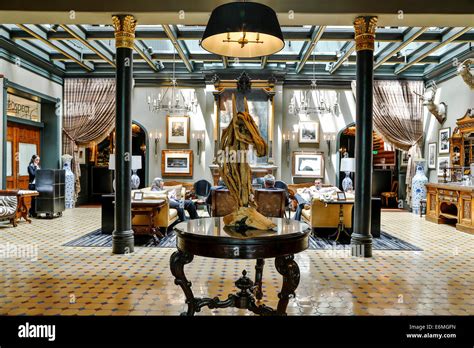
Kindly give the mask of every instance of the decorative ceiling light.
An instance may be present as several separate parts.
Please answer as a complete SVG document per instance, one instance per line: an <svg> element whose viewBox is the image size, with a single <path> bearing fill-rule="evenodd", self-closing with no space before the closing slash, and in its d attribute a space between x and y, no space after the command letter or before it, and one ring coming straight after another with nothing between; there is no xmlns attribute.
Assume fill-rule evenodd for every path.
<svg viewBox="0 0 474 348"><path fill-rule="evenodd" d="M275 11L269 7L260 3L248 2L234 2L219 6L213 10L201 41L202 48L210 52L221 56L247 58L266 56L273 54L282 50L285 44L281 30Z"/></svg>
<svg viewBox="0 0 474 348"><path fill-rule="evenodd" d="M186 97L180 89L176 90L177 82L175 75L175 51L173 54L173 67L171 83L171 87L166 88L163 94L158 93L158 95L148 94L147 99L148 107L151 112L158 113L165 110L168 114L172 115L176 113L187 113L196 111L198 103L196 93L194 90L191 96Z"/></svg>
<svg viewBox="0 0 474 348"><path fill-rule="evenodd" d="M296 96L294 94L291 100L289 106L289 113L294 115L305 114L307 115L312 114L326 114L337 115L339 112L339 105L337 100L333 103L330 101L325 100L322 96L322 92L318 89L315 71L315 56L313 53L313 77L311 81L310 89L301 93L299 106ZM311 95L314 105L315 106L310 105L310 97Z"/></svg>

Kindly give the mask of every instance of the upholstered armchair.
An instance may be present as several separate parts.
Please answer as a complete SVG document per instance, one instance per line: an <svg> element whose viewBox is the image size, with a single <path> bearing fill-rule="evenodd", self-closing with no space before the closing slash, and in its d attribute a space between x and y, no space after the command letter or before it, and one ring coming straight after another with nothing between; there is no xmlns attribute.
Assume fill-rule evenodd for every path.
<svg viewBox="0 0 474 348"><path fill-rule="evenodd" d="M236 209L237 203L231 195L229 189L221 189L217 190L212 190L211 193L212 197L211 212L211 217L221 217L231 213Z"/></svg>
<svg viewBox="0 0 474 348"><path fill-rule="evenodd" d="M267 217L284 217L285 211L285 205L287 197L285 190L279 189L271 190L261 189L254 190L255 197L255 201L257 205L257 211L263 215Z"/></svg>
<svg viewBox="0 0 474 348"><path fill-rule="evenodd" d="M18 204L18 197L17 199L18 190L0 190L0 220L9 220L11 224L15 227L17 226L16 215Z"/></svg>
<svg viewBox="0 0 474 348"><path fill-rule="evenodd" d="M313 198L310 209L303 209L302 214L302 219L310 225L314 229L337 228L339 221L339 216L340 208L339 204L328 204L326 207L325 203L318 198ZM349 229L352 228L352 214L353 204L343 204L343 219L345 228Z"/></svg>

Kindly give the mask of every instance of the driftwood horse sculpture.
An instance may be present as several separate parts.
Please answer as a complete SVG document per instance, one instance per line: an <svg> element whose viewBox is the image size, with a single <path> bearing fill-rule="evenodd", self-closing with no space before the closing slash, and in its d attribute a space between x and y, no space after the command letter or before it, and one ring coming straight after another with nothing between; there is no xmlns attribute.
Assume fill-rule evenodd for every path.
<svg viewBox="0 0 474 348"><path fill-rule="evenodd" d="M267 152L267 145L261 135L255 122L249 112L248 106L246 98L244 98L244 104L245 108L244 112L237 112L236 99L234 94L232 97L232 110L233 116L228 127L223 131L221 146L221 151L227 155L223 157L223 161L218 161L220 174L231 194L237 203L236 210L223 218L226 225L244 228L252 228L264 230L270 229L276 226L273 222L255 210L255 204L251 198L252 190L252 184L251 169L248 162L248 156L250 145L254 148L258 157L265 156Z"/></svg>

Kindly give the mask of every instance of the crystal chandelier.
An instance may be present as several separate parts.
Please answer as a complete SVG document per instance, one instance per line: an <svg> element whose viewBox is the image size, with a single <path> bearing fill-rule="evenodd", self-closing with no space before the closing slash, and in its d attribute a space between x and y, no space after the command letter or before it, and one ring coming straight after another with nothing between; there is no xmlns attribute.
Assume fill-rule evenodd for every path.
<svg viewBox="0 0 474 348"><path fill-rule="evenodd" d="M314 60L315 56L313 53L313 77L311 81L311 85L310 90L305 91L301 93L299 105L296 97L294 94L291 100L289 107L289 113L294 115L305 114L328 114L337 115L339 111L339 107L338 102L332 103L324 99L320 90L318 90L316 77L315 72L315 62ZM311 105L311 95L313 100L314 106Z"/></svg>
<svg viewBox="0 0 474 348"><path fill-rule="evenodd" d="M177 81L175 77L175 52L173 52L173 66L171 86L166 88L163 93L153 94L151 93L147 95L147 99L148 107L151 112L159 113L161 111L165 111L169 114L195 112L197 108L198 103L195 90L187 99L182 90L176 89Z"/></svg>

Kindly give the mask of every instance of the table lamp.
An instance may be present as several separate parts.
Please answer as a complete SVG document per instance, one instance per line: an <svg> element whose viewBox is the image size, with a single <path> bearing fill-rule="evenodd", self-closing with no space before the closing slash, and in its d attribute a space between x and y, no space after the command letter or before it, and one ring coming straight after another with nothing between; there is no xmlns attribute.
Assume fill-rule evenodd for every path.
<svg viewBox="0 0 474 348"><path fill-rule="evenodd" d="M351 158L345 157L341 159L341 163L340 170L341 172L345 172L345 177L342 182L342 187L345 192L354 190L353 189L353 183L350 177L350 173L355 171L355 158Z"/></svg>
<svg viewBox="0 0 474 348"><path fill-rule="evenodd" d="M134 189L138 189L140 184L140 179L138 175L137 176L137 171L138 169L142 169L142 160L141 156L137 155L139 156L132 156L132 173L133 173L131 177L131 188Z"/></svg>
<svg viewBox="0 0 474 348"><path fill-rule="evenodd" d="M134 189L138 189L138 188L140 184L140 179L138 175L137 176L137 171L138 169L142 169L142 163L141 156L137 155L139 156L132 156L132 171L133 173L131 177L131 188ZM109 164L108 168L111 170L115 170L116 168L115 163L115 154L110 154L109 157ZM115 174L114 176L113 183L113 188L115 192Z"/></svg>

